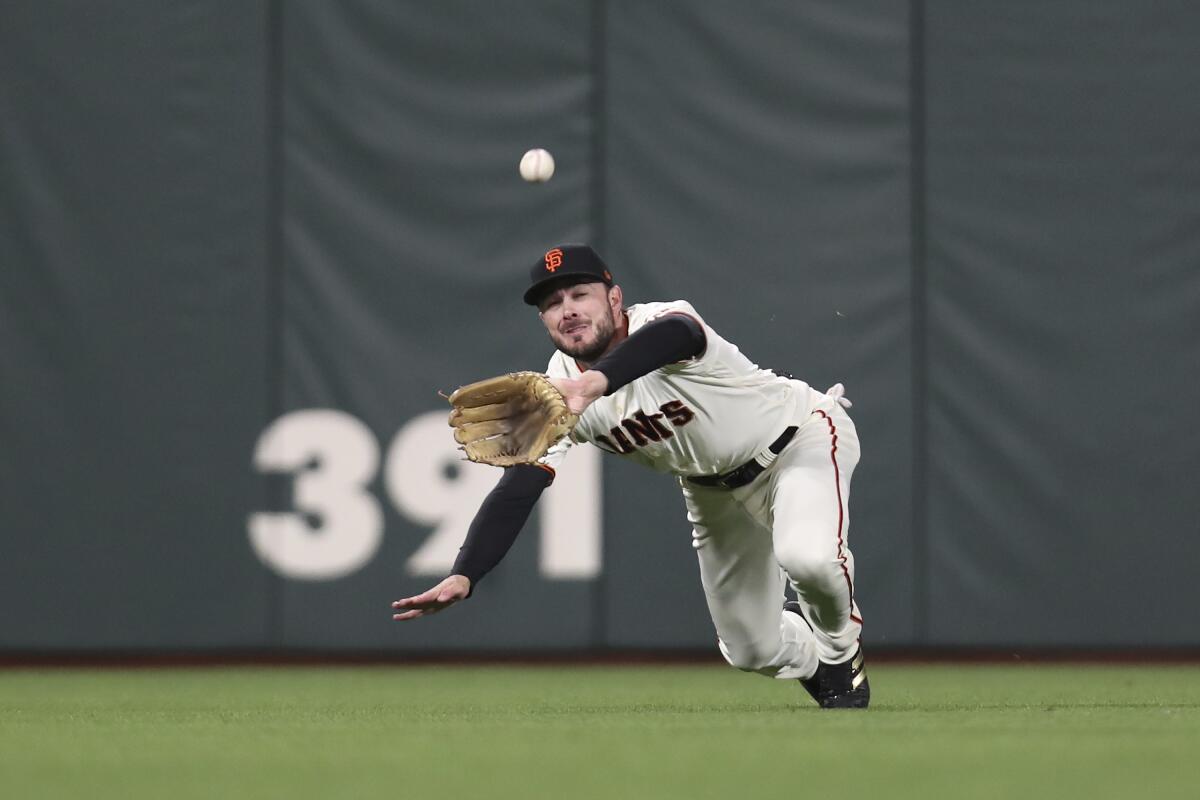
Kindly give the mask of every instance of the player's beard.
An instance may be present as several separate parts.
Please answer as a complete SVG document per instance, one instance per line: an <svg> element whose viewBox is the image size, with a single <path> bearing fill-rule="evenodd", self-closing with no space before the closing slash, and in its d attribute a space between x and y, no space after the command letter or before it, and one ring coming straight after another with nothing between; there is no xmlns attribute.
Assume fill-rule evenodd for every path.
<svg viewBox="0 0 1200 800"><path fill-rule="evenodd" d="M615 334L615 319L612 313L611 309L607 309L607 314L594 322L592 326L595 335L594 339L590 344L584 343L577 345L570 345L564 338L552 337L558 349L575 359L585 363L590 363L600 358L608 348Z"/></svg>

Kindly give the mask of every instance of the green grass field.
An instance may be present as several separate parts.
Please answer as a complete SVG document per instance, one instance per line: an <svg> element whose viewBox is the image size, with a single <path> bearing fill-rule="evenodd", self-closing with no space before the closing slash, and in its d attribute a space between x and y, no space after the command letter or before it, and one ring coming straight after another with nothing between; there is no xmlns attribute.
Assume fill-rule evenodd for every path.
<svg viewBox="0 0 1200 800"><path fill-rule="evenodd" d="M939 798L943 797L1200 798L1200 669L1193 667L905 667L872 664L873 707L867 712L826 712L812 707L797 685L741 674L724 667L413 667L0 671L0 797L173 798L536 798Z"/></svg>

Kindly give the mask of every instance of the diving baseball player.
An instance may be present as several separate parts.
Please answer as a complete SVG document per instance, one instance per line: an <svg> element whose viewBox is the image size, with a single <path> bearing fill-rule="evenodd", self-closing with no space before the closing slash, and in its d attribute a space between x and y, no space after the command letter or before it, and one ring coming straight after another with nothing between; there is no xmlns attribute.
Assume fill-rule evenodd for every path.
<svg viewBox="0 0 1200 800"><path fill-rule="evenodd" d="M859 442L839 385L825 393L758 367L708 325L685 301L645 303L624 307L622 291L599 256L586 245L562 245L547 252L533 267L525 302L536 307L556 350L545 372L579 420L539 461L508 467L477 513L451 575L426 592L394 602L394 619L407 620L436 612L470 596L480 579L504 557L570 446L588 442L607 452L677 476L686 504L703 586L723 657L736 668L782 679L798 679L822 708L866 708L870 695L860 642L862 619L855 599L854 560L847 543L849 485L859 457ZM799 600L784 604L785 581L790 583Z"/></svg>

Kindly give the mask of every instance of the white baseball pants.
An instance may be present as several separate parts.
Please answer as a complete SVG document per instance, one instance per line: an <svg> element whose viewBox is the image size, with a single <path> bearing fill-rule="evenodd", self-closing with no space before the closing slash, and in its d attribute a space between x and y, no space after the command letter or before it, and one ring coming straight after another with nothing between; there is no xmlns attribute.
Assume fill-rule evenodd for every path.
<svg viewBox="0 0 1200 800"><path fill-rule="evenodd" d="M837 664L852 657L863 624L854 596L854 559L847 545L849 485L861 452L853 423L840 405L825 397L803 422L789 444L768 469L749 485L732 490L700 487L681 480L704 590L722 654L733 667L783 679L811 677L819 660ZM790 580L812 629L792 612L782 612L785 582Z"/></svg>

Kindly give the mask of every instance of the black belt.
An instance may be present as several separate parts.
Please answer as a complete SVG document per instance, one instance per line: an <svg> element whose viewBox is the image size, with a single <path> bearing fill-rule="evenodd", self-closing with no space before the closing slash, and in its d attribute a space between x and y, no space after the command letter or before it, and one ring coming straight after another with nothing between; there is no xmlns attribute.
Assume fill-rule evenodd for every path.
<svg viewBox="0 0 1200 800"><path fill-rule="evenodd" d="M716 475L688 477L688 481L700 486L730 489L735 489L750 483L769 467L770 462L765 466L755 458L728 472ZM767 449L776 457L786 447L798 429L796 425L786 429Z"/></svg>

